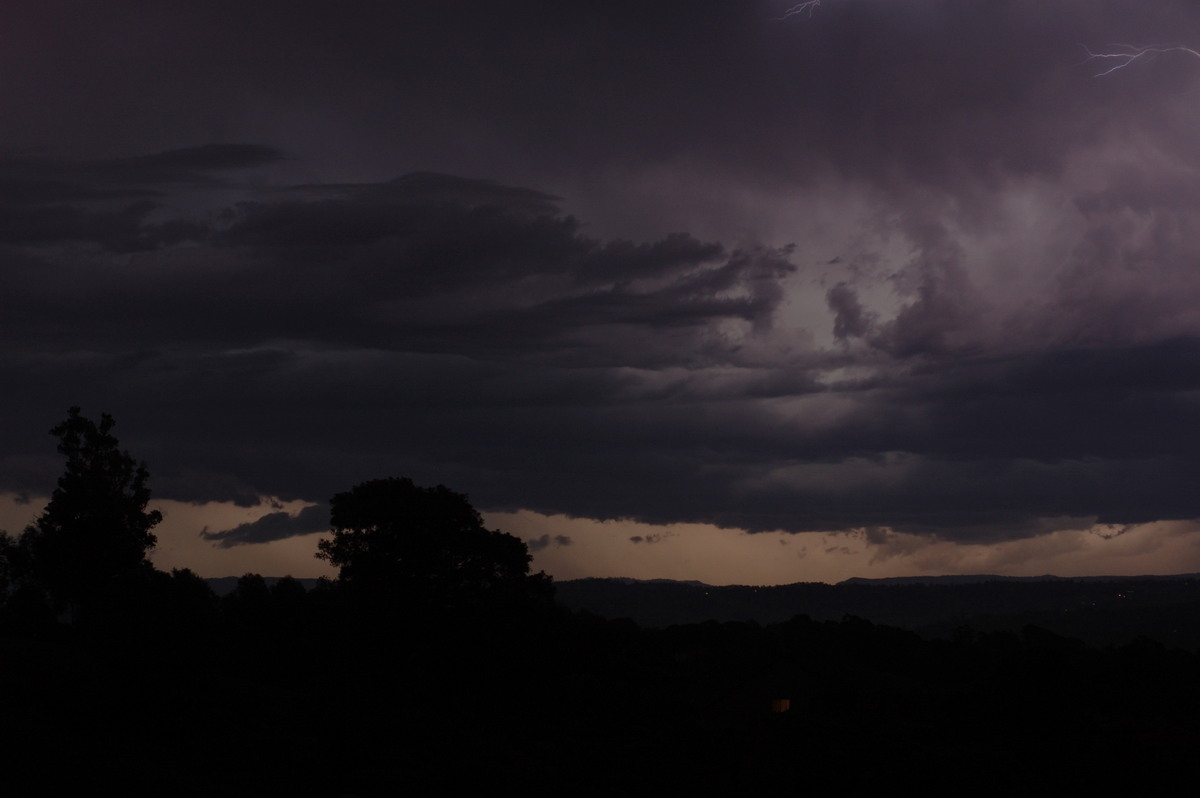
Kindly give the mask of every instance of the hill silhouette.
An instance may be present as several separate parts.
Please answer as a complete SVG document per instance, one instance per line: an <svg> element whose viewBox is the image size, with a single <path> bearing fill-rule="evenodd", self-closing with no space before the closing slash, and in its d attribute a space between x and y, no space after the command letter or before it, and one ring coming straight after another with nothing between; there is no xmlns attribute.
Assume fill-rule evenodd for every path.
<svg viewBox="0 0 1200 798"><path fill-rule="evenodd" d="M1144 636L1172 645L1194 648L1200 646L1200 575L1184 574L1176 576L1102 577L1081 578L968 576L902 578L877 580L853 579L834 585L823 583L800 583L778 586L718 586L666 580L584 579L556 582L558 600L573 610L591 612L607 618L630 618L642 626L659 627L708 621L782 623L800 613L817 620L838 620L847 614L918 632L927 637L950 637L958 627L968 626L985 631L1016 631L1031 623L1097 645L1119 645Z"/></svg>

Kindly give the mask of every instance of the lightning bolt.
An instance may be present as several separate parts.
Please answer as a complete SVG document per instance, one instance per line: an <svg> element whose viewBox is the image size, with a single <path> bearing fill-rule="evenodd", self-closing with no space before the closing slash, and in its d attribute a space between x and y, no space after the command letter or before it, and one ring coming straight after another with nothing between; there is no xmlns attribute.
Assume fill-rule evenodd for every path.
<svg viewBox="0 0 1200 798"><path fill-rule="evenodd" d="M1085 62L1097 59L1108 59L1116 62L1113 66L1095 75L1095 77L1102 77L1124 68L1139 60L1150 58L1157 55L1175 52L1187 53L1200 58L1200 51L1181 45L1160 45L1140 47L1126 44L1114 44L1115 52L1093 52L1087 47L1082 45L1087 57Z"/></svg>
<svg viewBox="0 0 1200 798"><path fill-rule="evenodd" d="M808 0L793 6L785 11L778 19L781 20L807 12L811 18L814 9L821 5L821 0Z"/></svg>

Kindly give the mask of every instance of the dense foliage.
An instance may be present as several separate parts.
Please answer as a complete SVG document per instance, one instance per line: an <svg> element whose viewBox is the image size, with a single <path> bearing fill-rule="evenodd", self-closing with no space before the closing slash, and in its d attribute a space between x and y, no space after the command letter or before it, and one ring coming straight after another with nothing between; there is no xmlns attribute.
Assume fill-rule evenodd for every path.
<svg viewBox="0 0 1200 798"><path fill-rule="evenodd" d="M464 496L441 485L431 488L418 487L409 479L391 478L368 481L331 498L332 537L319 541L317 556L339 567L339 584L353 594L375 603L426 612L550 598L550 579L543 573L529 575L531 558L524 542L514 536L486 528L480 515Z"/></svg>
<svg viewBox="0 0 1200 798"><path fill-rule="evenodd" d="M122 449L111 431L115 420L105 413L98 425L73 406L65 420L50 431L58 440L58 452L66 458L65 469L43 513L24 531L10 552L11 569L28 588L44 590L56 607L88 612L128 588L130 582L146 577L151 568L147 555L157 542L151 530L163 519L160 511L147 509L151 494L147 486L148 470Z"/></svg>

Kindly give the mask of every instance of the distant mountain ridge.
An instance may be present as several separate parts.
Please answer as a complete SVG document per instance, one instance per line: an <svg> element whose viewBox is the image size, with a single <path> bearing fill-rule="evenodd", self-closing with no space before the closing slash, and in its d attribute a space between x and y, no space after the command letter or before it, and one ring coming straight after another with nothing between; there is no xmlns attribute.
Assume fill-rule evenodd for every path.
<svg viewBox="0 0 1200 798"><path fill-rule="evenodd" d="M847 615L914 631L926 637L949 637L970 628L976 632L1017 631L1030 624L1097 645L1121 645L1143 636L1171 646L1200 649L1200 573L1169 575L1064 577L1050 575L1026 577L991 575L960 575L848 579L838 583L802 582L779 586L713 585L693 580L614 578L587 578L555 582L556 600L567 608L610 618L630 618L641 626L654 628L710 622L753 622L764 625L782 623L800 614L817 621L839 621ZM239 576L205 579L217 595L227 595L236 588ZM321 580L301 577L298 581L309 591ZM281 577L266 577L269 586Z"/></svg>
<svg viewBox="0 0 1200 798"><path fill-rule="evenodd" d="M1145 636L1169 645L1200 648L1200 573L1165 576L1109 577L1005 577L992 575L850 579L837 584L808 583L774 586L712 586L705 583L593 578L556 582L558 601L569 608L611 618L628 617L644 627L661 627L710 621L780 623L801 614L818 621L837 621L848 615L911 630L929 637L947 637L968 627L977 631L1018 631L1029 623L1098 645L1121 644Z"/></svg>

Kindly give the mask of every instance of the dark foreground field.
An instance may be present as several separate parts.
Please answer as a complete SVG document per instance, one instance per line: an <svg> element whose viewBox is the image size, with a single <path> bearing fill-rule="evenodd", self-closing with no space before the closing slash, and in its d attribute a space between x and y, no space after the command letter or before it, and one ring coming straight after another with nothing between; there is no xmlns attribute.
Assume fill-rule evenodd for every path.
<svg viewBox="0 0 1200 798"><path fill-rule="evenodd" d="M270 589L250 579L233 594L139 608L89 628L8 620L0 637L0 674L5 684L0 748L5 796L87 794L215 796L363 796L438 795L453 791L570 795L878 795L916 788L924 793L1010 796L1080 794L1194 795L1199 771L1194 758L1200 739L1200 666L1196 652L1141 638L1118 646L1091 646L1032 625L1017 632L958 630L948 639L933 639L852 617L820 622L801 615L782 623L712 622L651 629L549 606L517 613L374 613L342 602L335 591L286 584Z"/></svg>

